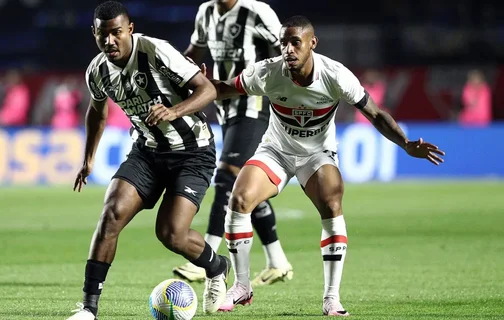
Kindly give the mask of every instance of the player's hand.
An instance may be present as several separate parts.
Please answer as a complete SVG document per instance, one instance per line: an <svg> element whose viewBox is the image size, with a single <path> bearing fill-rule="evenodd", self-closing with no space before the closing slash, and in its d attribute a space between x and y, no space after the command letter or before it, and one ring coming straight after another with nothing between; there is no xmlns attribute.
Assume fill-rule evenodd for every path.
<svg viewBox="0 0 504 320"><path fill-rule="evenodd" d="M200 70L205 77L207 73L207 68L205 63L202 63L200 67ZM196 65L196 64L193 59L187 56L184 57L191 62Z"/></svg>
<svg viewBox="0 0 504 320"><path fill-rule="evenodd" d="M76 178L73 189L75 192L76 188L78 192L80 192L84 183L85 186L87 183L87 178L90 174L92 170L92 165L88 164L84 164L79 171L79 172Z"/></svg>
<svg viewBox="0 0 504 320"><path fill-rule="evenodd" d="M406 145L405 149L409 155L418 158L424 158L428 160L433 164L438 165L445 161L439 156L444 156L445 152L441 151L438 147L428 142L424 142L422 138L418 139L420 140L414 141L409 141Z"/></svg>
<svg viewBox="0 0 504 320"><path fill-rule="evenodd" d="M201 72L206 78L207 74L207 68L205 63L202 63L200 67Z"/></svg>
<svg viewBox="0 0 504 320"><path fill-rule="evenodd" d="M158 105L155 105L151 108L147 117L145 120L146 123L151 126L157 125L159 122L164 121L172 121L178 118L177 117L176 111L175 113L173 109L168 108L161 104L156 104Z"/></svg>

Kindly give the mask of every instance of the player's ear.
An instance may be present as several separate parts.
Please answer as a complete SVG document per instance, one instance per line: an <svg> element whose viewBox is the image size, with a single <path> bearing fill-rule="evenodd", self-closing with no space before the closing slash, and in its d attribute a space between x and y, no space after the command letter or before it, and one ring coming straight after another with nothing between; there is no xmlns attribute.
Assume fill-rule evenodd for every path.
<svg viewBox="0 0 504 320"><path fill-rule="evenodd" d="M130 35L131 34L132 34L134 30L134 23L132 22L130 22L128 30Z"/></svg>
<svg viewBox="0 0 504 320"><path fill-rule="evenodd" d="M91 27L91 30L94 37L95 35L95 28L93 24Z"/></svg>
<svg viewBox="0 0 504 320"><path fill-rule="evenodd" d="M313 36L311 42L311 48L313 51L316 47L318 43L318 37L314 36Z"/></svg>

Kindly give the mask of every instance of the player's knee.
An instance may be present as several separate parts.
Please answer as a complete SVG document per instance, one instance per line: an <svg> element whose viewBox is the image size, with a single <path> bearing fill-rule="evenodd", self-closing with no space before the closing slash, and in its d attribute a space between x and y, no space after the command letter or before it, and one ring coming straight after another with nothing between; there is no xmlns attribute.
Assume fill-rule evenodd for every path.
<svg viewBox="0 0 504 320"><path fill-rule="evenodd" d="M160 228L156 230L156 235L159 241L167 248L171 251L177 253L181 253L185 250L187 242L187 232L178 232L174 230L170 230L167 228Z"/></svg>
<svg viewBox="0 0 504 320"><path fill-rule="evenodd" d="M322 213L321 211L322 218L331 218L336 217L342 215L342 212L341 197L335 196L331 197L329 197L325 199L324 198L323 204Z"/></svg>
<svg viewBox="0 0 504 320"><path fill-rule="evenodd" d="M115 201L110 201L105 204L97 229L97 234L99 238L104 239L109 239L118 237L119 234L122 229L122 223L120 218L121 214L121 206Z"/></svg>
<svg viewBox="0 0 504 320"><path fill-rule="evenodd" d="M238 212L247 213L251 212L255 206L254 199L256 198L251 190L237 189L232 192L229 203L231 210Z"/></svg>

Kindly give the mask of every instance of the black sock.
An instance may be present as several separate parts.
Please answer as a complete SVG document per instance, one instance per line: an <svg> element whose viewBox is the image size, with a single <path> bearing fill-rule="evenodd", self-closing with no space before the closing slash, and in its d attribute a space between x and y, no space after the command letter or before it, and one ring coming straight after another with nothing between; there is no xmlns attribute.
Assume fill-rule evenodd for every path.
<svg viewBox="0 0 504 320"><path fill-rule="evenodd" d="M195 265L202 268L206 269L206 275L208 278L212 278L222 273L226 268L226 261L214 252L208 243L205 242L205 246L203 251L199 257L191 262Z"/></svg>
<svg viewBox="0 0 504 320"><path fill-rule="evenodd" d="M91 312L96 316L98 311L98 302L108 271L110 267L110 264L90 259L87 262L85 272L85 279L83 291L84 291L83 304L85 309L89 310Z"/></svg>
<svg viewBox="0 0 504 320"><path fill-rule="evenodd" d="M251 217L252 223L263 245L266 245L274 242L278 240L276 229L276 221L274 212L269 200L261 203L253 210Z"/></svg>
<svg viewBox="0 0 504 320"><path fill-rule="evenodd" d="M215 180L215 194L213 203L211 208L207 230L207 234L222 237L224 233L224 228L227 204L228 206L229 196L232 190L236 178L230 171L223 169L217 169Z"/></svg>

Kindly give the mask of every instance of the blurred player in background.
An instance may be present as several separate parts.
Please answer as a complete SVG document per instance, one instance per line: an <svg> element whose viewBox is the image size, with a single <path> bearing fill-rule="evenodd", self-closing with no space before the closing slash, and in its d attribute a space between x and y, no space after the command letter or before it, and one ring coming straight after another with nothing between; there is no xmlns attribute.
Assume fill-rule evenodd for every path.
<svg viewBox="0 0 504 320"><path fill-rule="evenodd" d="M303 16L295 16L284 22L280 34L282 56L262 61L249 66L241 75L227 81L212 80L218 91L218 100L242 94L269 96L273 111L268 128L256 152L240 172L232 192L226 217L225 229L228 246L235 271L235 284L228 290L226 301L218 310L230 311L238 304L249 304L253 298L249 277L249 254L252 243L251 211L257 204L278 194L292 177L296 176L306 194L317 208L322 220L322 235L320 244L324 267L323 315L344 316L350 315L341 305L339 291L347 248L347 233L342 211L343 183L338 166L334 117L339 101L343 100L359 109L369 120L379 132L402 148L413 157L424 158L437 165L444 160L439 156L445 154L436 147L422 140L410 141L388 113L378 108L353 73L340 63L314 52L318 41L311 22Z"/></svg>
<svg viewBox="0 0 504 320"><path fill-rule="evenodd" d="M266 58L280 54L280 44L278 38L281 25L275 12L265 3L253 0L216 0L203 3L199 8L196 18L194 31L191 37L191 43L184 53L198 64L202 63L208 48L214 61L214 79L227 80L235 77L249 65ZM223 149L215 179L215 195L210 214L209 222L205 239L217 253L224 231L224 223L229 196L240 169L254 153L268 125L269 113L269 103L267 98L251 95L216 101L217 115L223 134ZM285 255L277 236L274 211L269 201L265 199L252 210L252 222L262 243L267 262L266 267L252 282L254 286L274 283L278 281L292 278L293 274L292 268ZM199 281L205 279L205 271L190 263L172 269L175 274L189 281Z"/></svg>
<svg viewBox="0 0 504 320"><path fill-rule="evenodd" d="M204 117L199 111L216 98L215 88L197 66L190 62L166 41L133 33L133 27L126 9L120 2L108 1L95 8L93 30L97 45L101 52L91 62L86 72L86 82L92 97L86 118L86 142L84 163L75 181L74 189L80 191L92 169L96 150L105 126L108 110L107 101L109 97L120 106L129 118L135 130L136 140L129 155L112 178L105 196L104 207L93 237L85 270L84 293L83 302L69 320L94 320L98 312L98 302L108 271L115 256L120 232L141 210L153 208L160 197L165 192L157 215L156 226L156 236L168 249L183 256L197 266L204 268L207 280L203 297L203 311L210 313L215 312L226 296L226 280L230 265L229 258L217 255L199 233L189 228L209 185L215 168L215 147L211 130Z"/></svg>

